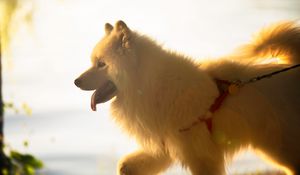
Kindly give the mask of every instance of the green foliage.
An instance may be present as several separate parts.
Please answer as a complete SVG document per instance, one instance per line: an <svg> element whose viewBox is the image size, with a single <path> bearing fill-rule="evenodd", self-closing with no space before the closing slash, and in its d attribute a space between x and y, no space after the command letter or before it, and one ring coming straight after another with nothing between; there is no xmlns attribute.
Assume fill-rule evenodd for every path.
<svg viewBox="0 0 300 175"><path fill-rule="evenodd" d="M9 159L10 165L7 169L3 169L0 173L0 174L5 175L35 175L36 171L37 170L43 168L43 164L42 161L34 157L33 155L29 154L23 154L12 149L7 157ZM6 111L9 110L15 113L20 113L20 112L24 113L28 116L32 115L32 110L27 103L23 103L20 105L16 105L12 102L7 102L5 103L4 104L4 108ZM30 142L26 140L22 143L24 147L28 147Z"/></svg>
<svg viewBox="0 0 300 175"><path fill-rule="evenodd" d="M37 170L43 168L43 164L42 161L29 154L23 154L16 151L11 151L9 156L8 158L10 162L11 165L9 169L3 169L1 173L1 174L6 175L35 175L36 171Z"/></svg>
<svg viewBox="0 0 300 175"><path fill-rule="evenodd" d="M5 175L35 175L36 171L37 170L43 168L43 164L42 161L34 157L33 155L29 154L23 154L12 149L7 157L9 159L10 165L7 169L3 169L0 173L0 174ZM10 110L16 113L18 113L22 112L26 114L28 116L32 115L32 110L29 106L28 104L24 103L20 106L22 107L18 107L12 102L7 102L5 103L4 104L4 109L6 110ZM28 147L30 142L26 140L22 143L24 147Z"/></svg>
<svg viewBox="0 0 300 175"><path fill-rule="evenodd" d="M16 166L17 166L17 168L16 170L20 171L21 169L22 173L20 174L29 175L34 175L35 173L35 169L40 169L44 166L43 165L42 161L39 160L33 156L29 154L22 154L18 152L14 151L11 151L10 156L11 159L13 164Z"/></svg>
<svg viewBox="0 0 300 175"><path fill-rule="evenodd" d="M20 15L15 14L22 8L25 3L33 3L33 1L11 0L0 0L0 59L3 58L3 51L9 50L9 45L12 38L16 32L19 28L24 26L24 24L31 24L32 20L33 8L28 11L24 14ZM7 161L9 162L6 169L0 169L0 175L34 175L36 170L43 168L43 163L30 154L23 154L16 151L9 151L9 156L5 156L2 150L0 152L3 160L9 159ZM26 115L31 116L32 112L31 108L25 103L22 104L21 107L16 107L14 103L5 103L3 107L5 111L6 110L10 110L16 113L23 111ZM24 141L23 145L28 148L29 143L28 141ZM3 143L2 136L0 139L1 144ZM1 120L3 120L3 116L0 116ZM2 86L0 82L0 87ZM1 149L5 149L1 147Z"/></svg>
<svg viewBox="0 0 300 175"><path fill-rule="evenodd" d="M7 169L3 169L0 173L0 174L5 175L35 175L36 171L37 170L43 168L43 164L42 161L29 154L23 154L12 149L7 157L9 159L10 165ZM20 105L15 105L15 103L11 102L5 102L4 104L4 108L7 112L9 110L17 114L21 112L26 114L28 116L32 115L32 110L28 104L27 103L23 103ZM23 144L24 148L29 146L29 142L28 140L24 140Z"/></svg>
<svg viewBox="0 0 300 175"><path fill-rule="evenodd" d="M21 111L25 113L27 116L31 116L32 114L32 110L30 106L26 103L22 103L20 107L16 106L13 102L5 102L4 105L4 110L7 111L9 110L15 112L17 114L21 112Z"/></svg>

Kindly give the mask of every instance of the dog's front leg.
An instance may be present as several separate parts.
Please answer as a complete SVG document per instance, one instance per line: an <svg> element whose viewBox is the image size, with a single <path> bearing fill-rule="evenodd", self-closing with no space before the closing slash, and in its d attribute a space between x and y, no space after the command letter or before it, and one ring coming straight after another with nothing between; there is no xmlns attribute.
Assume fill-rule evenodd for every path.
<svg viewBox="0 0 300 175"><path fill-rule="evenodd" d="M191 130L184 133L180 133L177 138L174 144L178 152L178 157L182 163L184 165L188 168L193 175L225 175L224 161L224 157L223 152L219 146L212 141L210 133L206 131L204 126L198 128L194 128Z"/></svg>
<svg viewBox="0 0 300 175"><path fill-rule="evenodd" d="M223 162L212 160L212 159L208 157L204 157L198 158L200 157L196 157L192 158L189 158L186 162L187 165L192 174L193 175L225 175L225 172L223 168Z"/></svg>
<svg viewBox="0 0 300 175"><path fill-rule="evenodd" d="M118 170L118 175L155 175L162 171L163 171L169 167L172 161L171 160L168 155L162 154L164 155L152 155L148 153L146 153L142 151L138 151L124 157L123 159L119 161Z"/></svg>

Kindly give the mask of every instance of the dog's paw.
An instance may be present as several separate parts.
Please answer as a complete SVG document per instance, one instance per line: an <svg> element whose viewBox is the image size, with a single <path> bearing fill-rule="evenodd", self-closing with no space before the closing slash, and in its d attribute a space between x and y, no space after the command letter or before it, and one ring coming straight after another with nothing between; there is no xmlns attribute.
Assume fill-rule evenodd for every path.
<svg viewBox="0 0 300 175"><path fill-rule="evenodd" d="M118 173L119 171L119 175L133 175L133 173L131 173L129 166L123 163L119 166Z"/></svg>
<svg viewBox="0 0 300 175"><path fill-rule="evenodd" d="M136 169L125 162L124 162L120 164L118 170L118 175L140 175L136 170Z"/></svg>

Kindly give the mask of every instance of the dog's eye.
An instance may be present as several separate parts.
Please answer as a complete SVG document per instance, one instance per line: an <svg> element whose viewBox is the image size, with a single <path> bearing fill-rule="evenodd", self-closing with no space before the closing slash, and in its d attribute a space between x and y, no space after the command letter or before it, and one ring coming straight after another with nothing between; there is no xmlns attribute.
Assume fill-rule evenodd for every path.
<svg viewBox="0 0 300 175"><path fill-rule="evenodd" d="M101 68L107 65L102 61L98 61L96 65L97 68Z"/></svg>

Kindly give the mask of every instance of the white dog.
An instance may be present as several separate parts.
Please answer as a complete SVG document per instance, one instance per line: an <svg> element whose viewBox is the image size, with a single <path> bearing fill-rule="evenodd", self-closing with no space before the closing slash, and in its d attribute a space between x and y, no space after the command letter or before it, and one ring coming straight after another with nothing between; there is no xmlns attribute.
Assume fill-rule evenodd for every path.
<svg viewBox="0 0 300 175"><path fill-rule="evenodd" d="M225 175L225 166L234 154L244 148L251 148L262 153L270 160L298 175L300 174L300 67L274 75L270 78L243 85L237 82L244 82L252 78L270 73L300 63L300 28L293 23L284 23L272 26L260 32L253 42L241 48L238 53L212 61L205 61L197 65L193 60L175 52L165 50L153 40L129 29L124 22L118 21L114 27L109 24L105 24L106 35L95 47L91 57L93 65L76 80L75 84L83 90L95 90L91 99L91 109L96 110L97 103L103 103L115 97L112 103L112 115L115 121L130 135L134 137L141 146L140 150L129 155L120 161L118 171L119 175L154 175L166 170L173 162L178 161L194 175ZM282 59L276 62L267 61L274 57Z"/></svg>

